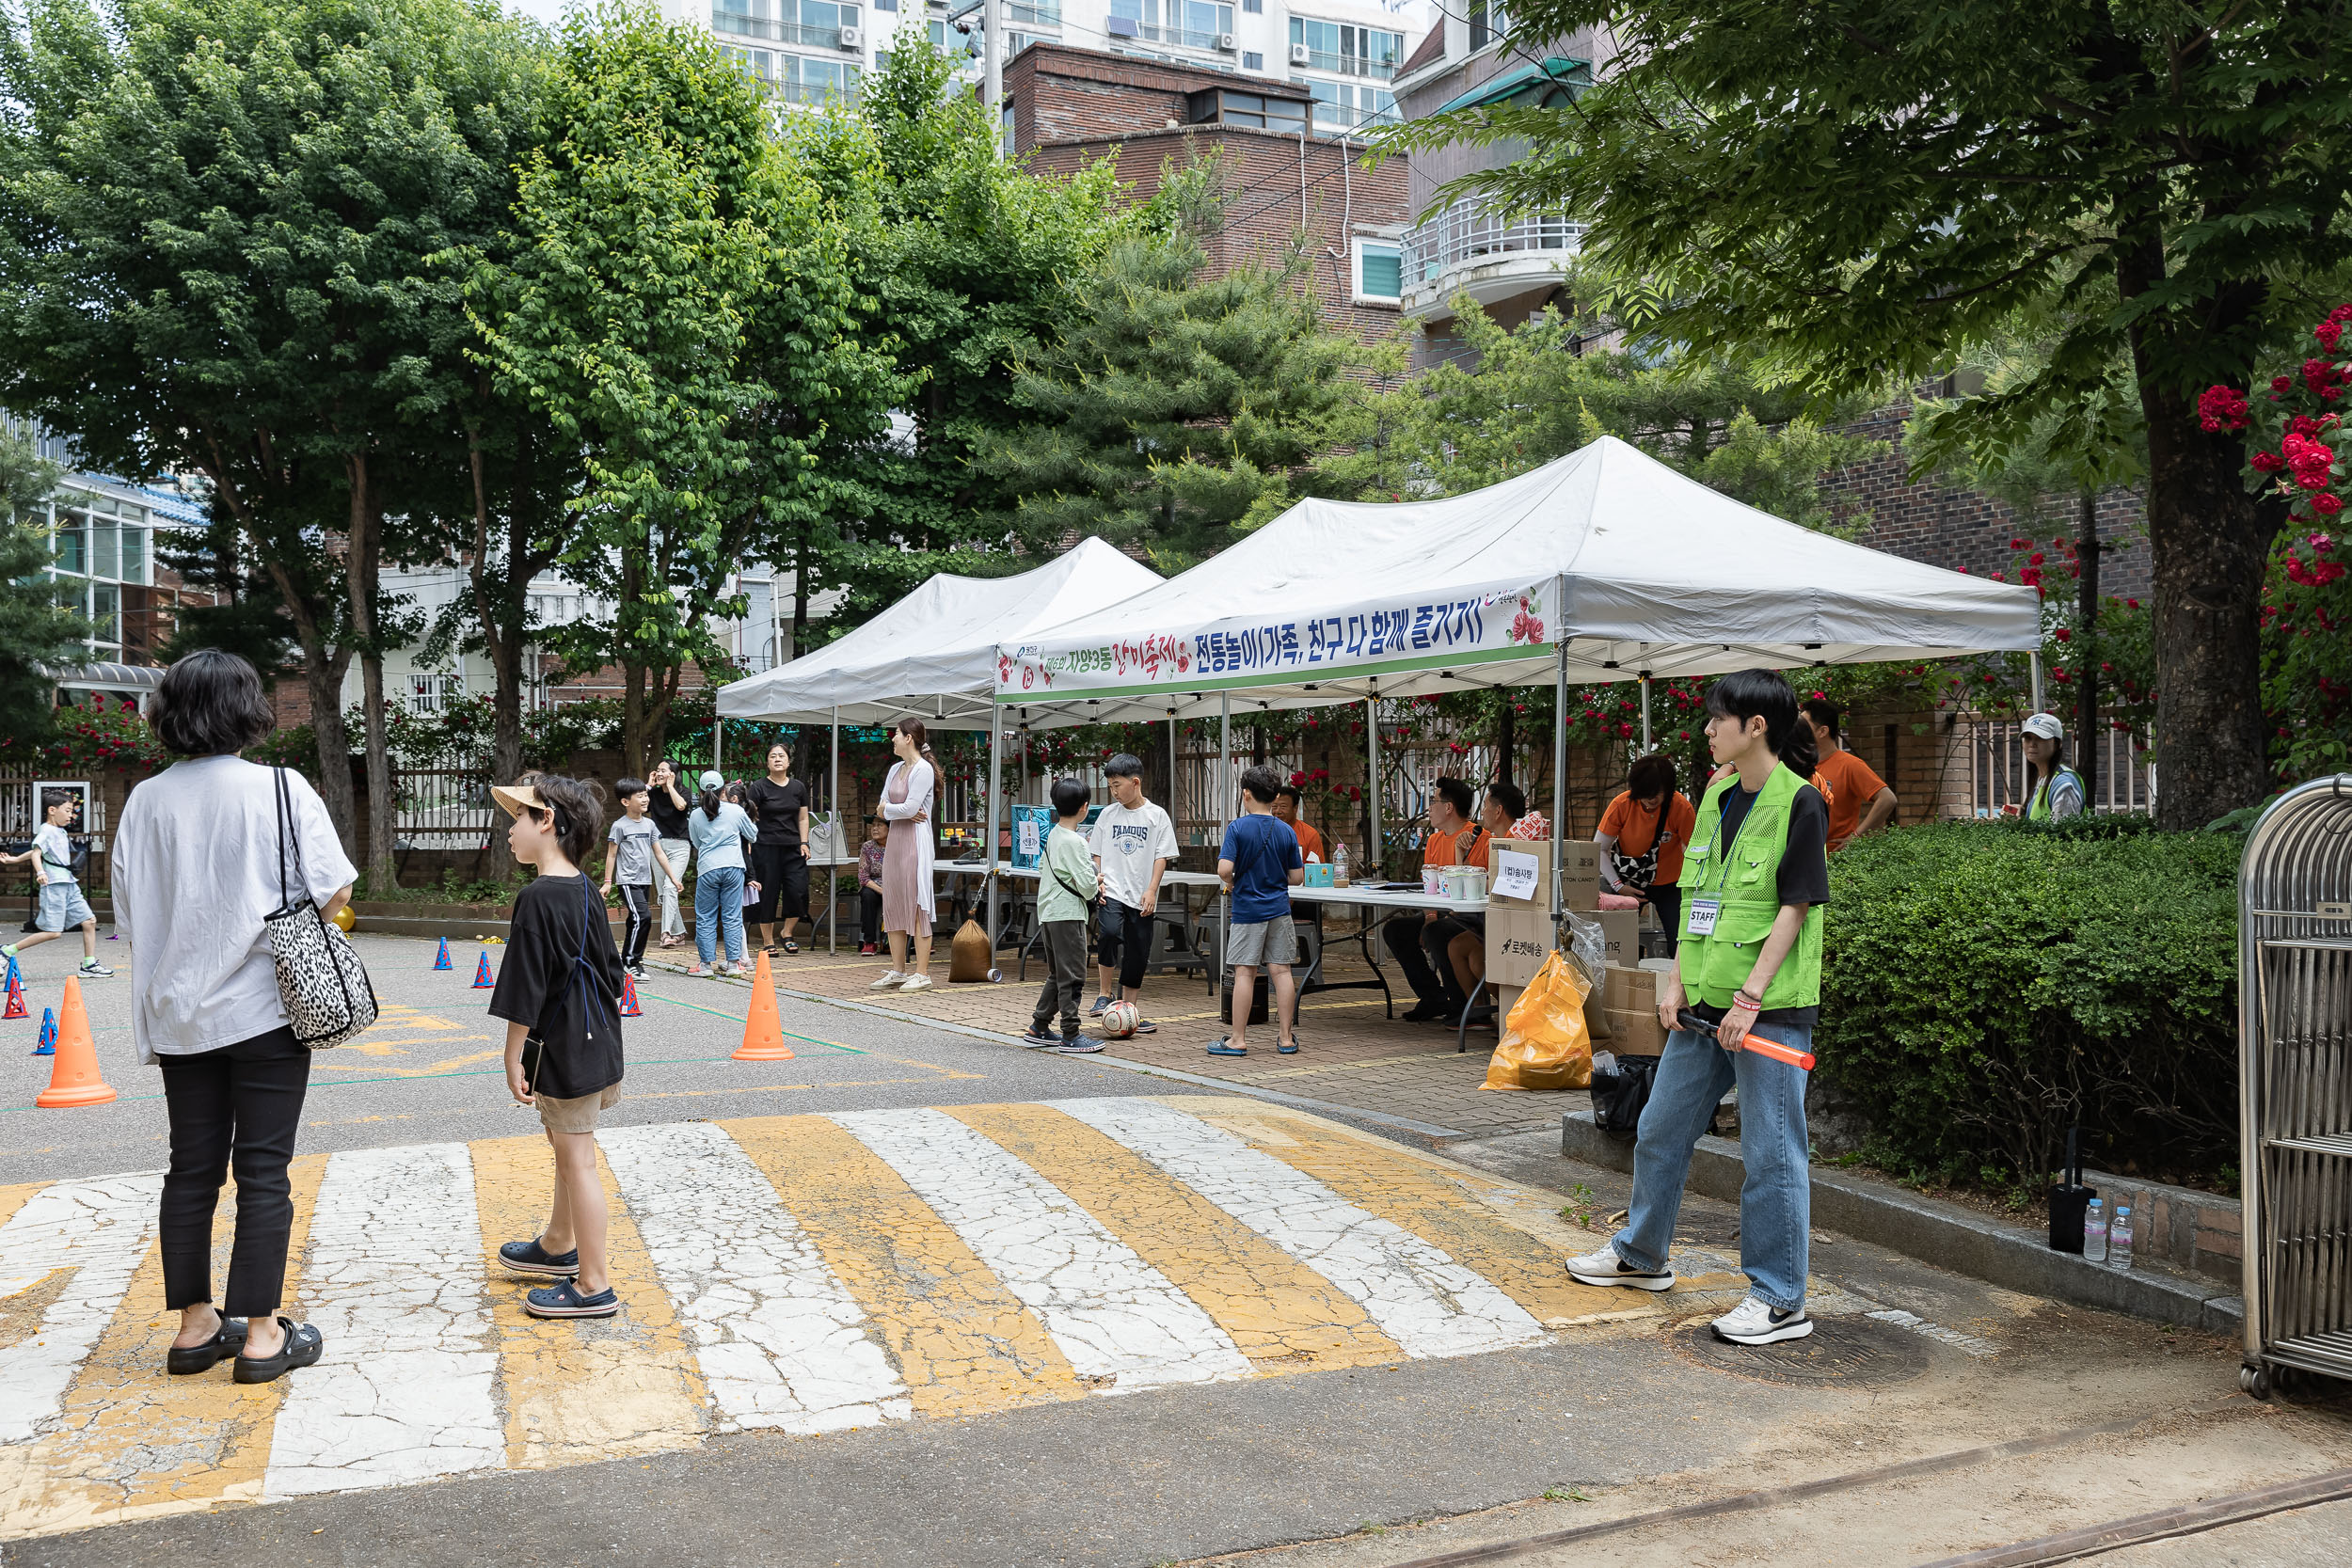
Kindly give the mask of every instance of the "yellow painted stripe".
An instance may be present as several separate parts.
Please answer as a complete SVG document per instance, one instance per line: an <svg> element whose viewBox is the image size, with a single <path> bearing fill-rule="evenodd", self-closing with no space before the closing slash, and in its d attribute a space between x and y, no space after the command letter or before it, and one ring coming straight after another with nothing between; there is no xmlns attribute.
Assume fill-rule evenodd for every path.
<svg viewBox="0 0 2352 1568"><path fill-rule="evenodd" d="M608 1273L624 1304L621 1314L612 1319L575 1321L532 1319L523 1308L527 1291L554 1281L509 1273L494 1256L501 1242L539 1236L548 1216L554 1180L551 1152L544 1135L480 1141L470 1145L484 1247L483 1264L499 1335L509 1468L547 1467L680 1449L696 1444L707 1430L707 1387L638 1230L600 1157L608 1211Z"/></svg>
<svg viewBox="0 0 2352 1568"><path fill-rule="evenodd" d="M1625 1291L1581 1286L1565 1274L1565 1248L1549 1244L1507 1219L1479 1195L1507 1186L1502 1180L1422 1161L1402 1148L1278 1107L1255 1106L1245 1112L1205 1112L1199 1101L1173 1101L1330 1187L1343 1197L1435 1245L1499 1288L1541 1323L1628 1308Z"/></svg>
<svg viewBox="0 0 2352 1568"><path fill-rule="evenodd" d="M796 1116L726 1120L720 1124L778 1189L779 1198L868 1317L868 1326L897 1365L917 1417L962 1417L1082 1397L1088 1392L1044 1327L893 1170L860 1141L825 1117Z"/></svg>
<svg viewBox="0 0 2352 1568"><path fill-rule="evenodd" d="M0 1186L0 1225L5 1225L26 1201L52 1183L46 1181Z"/></svg>
<svg viewBox="0 0 2352 1568"><path fill-rule="evenodd" d="M66 1394L58 1430L0 1451L0 1536L56 1531L258 1498L287 1381L239 1386L225 1361L204 1374L173 1378L166 1370L166 1355L178 1326L178 1314L166 1310L159 1246L153 1243L92 1353ZM294 1206L284 1301L294 1302L310 1219L327 1156L300 1157L289 1167ZM223 1291L233 1233L233 1202L224 1201L215 1220L214 1283Z"/></svg>
<svg viewBox="0 0 2352 1568"><path fill-rule="evenodd" d="M1407 1359L1404 1350L1376 1327L1356 1301L1194 1191L1101 1132L1046 1105L1001 1104L942 1108L1021 1159L1097 1219L1206 1311L1262 1371L1279 1371L1383 1364Z"/></svg>

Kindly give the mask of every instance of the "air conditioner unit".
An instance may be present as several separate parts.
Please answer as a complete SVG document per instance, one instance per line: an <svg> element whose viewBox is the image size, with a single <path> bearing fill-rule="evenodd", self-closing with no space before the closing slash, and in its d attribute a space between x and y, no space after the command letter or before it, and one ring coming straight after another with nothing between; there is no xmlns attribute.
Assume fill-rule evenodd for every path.
<svg viewBox="0 0 2352 1568"><path fill-rule="evenodd" d="M862 28L853 24L838 28L838 46L845 50L854 50L861 49L863 45Z"/></svg>
<svg viewBox="0 0 2352 1568"><path fill-rule="evenodd" d="M1216 36L1216 48L1220 51L1231 53L1237 49L1236 36L1232 33L1221 33Z"/></svg>
<svg viewBox="0 0 2352 1568"><path fill-rule="evenodd" d="M1290 45L1289 63L1295 67L1304 67L1311 64L1311 46L1303 42L1295 42Z"/></svg>

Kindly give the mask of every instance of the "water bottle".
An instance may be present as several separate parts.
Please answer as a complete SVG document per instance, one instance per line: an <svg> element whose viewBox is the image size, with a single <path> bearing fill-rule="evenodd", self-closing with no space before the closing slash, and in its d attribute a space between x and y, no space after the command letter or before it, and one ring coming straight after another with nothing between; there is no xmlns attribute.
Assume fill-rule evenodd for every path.
<svg viewBox="0 0 2352 1568"><path fill-rule="evenodd" d="M1334 848L1332 862L1335 885L1344 886L1349 884L1349 858L1347 847L1344 841L1338 841Z"/></svg>
<svg viewBox="0 0 2352 1568"><path fill-rule="evenodd" d="M2131 1210L2128 1206L2119 1206L2109 1227L2106 1259L2111 1266L2119 1270L2130 1270L2133 1265L2133 1232Z"/></svg>
<svg viewBox="0 0 2352 1568"><path fill-rule="evenodd" d="M2108 1219L2101 1198L2093 1197L2089 1200L2084 1220L2084 1243L2082 1255L2087 1261L2103 1263L2106 1259L2109 1243Z"/></svg>

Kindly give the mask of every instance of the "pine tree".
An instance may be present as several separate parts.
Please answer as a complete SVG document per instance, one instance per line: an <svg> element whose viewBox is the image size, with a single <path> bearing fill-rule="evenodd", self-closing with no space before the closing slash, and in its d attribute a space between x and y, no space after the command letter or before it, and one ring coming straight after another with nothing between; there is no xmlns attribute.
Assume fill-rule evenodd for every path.
<svg viewBox="0 0 2352 1568"><path fill-rule="evenodd" d="M87 663L87 622L59 608L46 569L56 556L45 528L25 519L52 495L60 471L58 466L40 458L23 434L0 429L0 505L6 506L6 522L0 525L0 734L18 739L38 739L53 723L56 673Z"/></svg>

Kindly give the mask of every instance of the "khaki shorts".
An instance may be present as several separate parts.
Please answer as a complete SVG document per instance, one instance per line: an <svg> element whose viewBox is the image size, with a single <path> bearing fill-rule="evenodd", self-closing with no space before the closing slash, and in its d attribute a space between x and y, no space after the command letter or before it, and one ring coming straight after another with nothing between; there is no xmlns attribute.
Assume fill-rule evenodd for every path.
<svg viewBox="0 0 2352 1568"><path fill-rule="evenodd" d="M1229 965L1253 967L1287 967L1296 962L1296 942L1293 921L1287 914L1272 921L1232 924L1226 959Z"/></svg>
<svg viewBox="0 0 2352 1568"><path fill-rule="evenodd" d="M541 1095L533 1097L546 1131L562 1133L593 1133L596 1129L599 1111L612 1107L621 1098L621 1085L616 1084L595 1094L567 1099L561 1099Z"/></svg>

